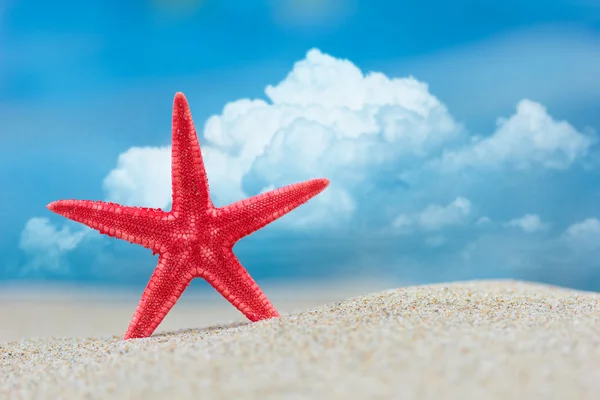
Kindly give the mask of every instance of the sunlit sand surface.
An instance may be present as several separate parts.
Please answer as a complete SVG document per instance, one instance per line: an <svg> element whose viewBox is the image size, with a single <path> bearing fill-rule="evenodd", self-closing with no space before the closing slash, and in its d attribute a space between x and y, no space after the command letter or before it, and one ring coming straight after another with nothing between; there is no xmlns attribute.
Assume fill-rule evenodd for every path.
<svg viewBox="0 0 600 400"><path fill-rule="evenodd" d="M103 290L97 288L73 285L53 286L39 285L0 287L0 330L0 343L38 337L72 337L81 338L91 336L98 337L124 334L134 313L144 288ZM276 284L260 285L280 313L293 313L367 293L389 289L390 282L364 280L359 282L355 281L335 282L302 282L290 285ZM170 331L233 322L244 322L249 321L204 281L196 280L182 296L156 331Z"/></svg>
<svg viewBox="0 0 600 400"><path fill-rule="evenodd" d="M47 305L29 315L9 314L8 323L54 313L62 315L56 320L47 315L48 324L67 324L70 337L99 330L88 339L52 338L6 343L0 349L0 394L8 393L15 398L83 398L106 399L122 398L299 399L597 399L600 392L600 294L576 291L549 286L511 281L482 281L410 287L379 292L338 302L272 320L249 324L224 307L218 310L198 304L182 304L151 338L126 341L119 340L132 310L122 304L104 305L87 310L81 305ZM280 301L272 295L282 312L312 305ZM233 324L204 323L212 318L235 319ZM197 328L175 331L170 328L183 326ZM112 329L116 337L100 337Z"/></svg>

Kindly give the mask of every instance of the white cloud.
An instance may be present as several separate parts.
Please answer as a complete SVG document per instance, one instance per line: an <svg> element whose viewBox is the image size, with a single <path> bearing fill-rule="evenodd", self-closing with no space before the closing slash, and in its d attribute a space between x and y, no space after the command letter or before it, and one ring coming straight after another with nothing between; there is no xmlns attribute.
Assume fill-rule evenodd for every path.
<svg viewBox="0 0 600 400"><path fill-rule="evenodd" d="M430 94L426 85L411 78L391 79L379 73L364 74L349 61L335 58L312 49L303 60L295 64L289 75L280 84L265 88L270 101L242 99L226 104L221 115L211 116L206 122L201 145L215 205L223 205L266 189L320 176L331 178L331 186L322 194L285 219L290 224L297 224L300 220L327 223L348 219L357 207L353 193L359 185L369 181L379 168L405 160L420 159L439 151L443 145L461 138L462 129L454 121L443 104ZM105 188L110 199L147 205L164 206L170 199L170 148L136 148L121 155L117 167L105 180Z"/></svg>
<svg viewBox="0 0 600 400"><path fill-rule="evenodd" d="M283 226L315 224L331 225L349 220L361 205L358 201L364 194L364 186L392 172L417 171L429 160L434 160L446 149L458 148L463 143L459 150L447 150L437 165L449 170L468 165L479 167L491 165L525 168L534 164L550 168L566 168L587 152L592 140L578 132L568 123L554 121L541 105L526 100L519 103L516 115L500 122L497 132L485 139L469 139L461 126L455 122L444 105L428 91L427 85L412 78L390 78L380 73L363 74L351 61L332 57L313 48L307 53L306 58L296 63L286 78L277 85L270 85L265 89L269 101L242 99L228 103L221 114L211 116L205 123L201 143L214 203L223 205L274 187L283 186L297 181L323 176L332 180L327 191L285 218ZM154 148L133 147L119 157L117 168L108 175L104 183L108 199L119 202L165 208L170 202L170 147ZM428 226L427 217L423 216L423 226Z"/></svg>
<svg viewBox="0 0 600 400"><path fill-rule="evenodd" d="M67 226L63 226L59 231L47 218L31 218L27 222L21 234L19 246L23 251L34 256L26 267L30 269L37 269L42 267L54 270L61 270L59 260L61 255L75 248L87 233L87 229L82 231L81 227L74 231Z"/></svg>
<svg viewBox="0 0 600 400"><path fill-rule="evenodd" d="M467 167L475 167L480 168L504 166L520 170L524 170L537 166L551 169L562 170L569 168L577 159L586 155L591 145L595 143L595 138L577 131L573 126L564 121L557 121L553 119L542 105L529 100L521 100L517 106L516 113L507 119L498 119L498 128L492 136L485 138L478 138L471 144L457 151L447 151L437 164L442 170L451 171Z"/></svg>
<svg viewBox="0 0 600 400"><path fill-rule="evenodd" d="M166 209L171 201L171 177L170 164L171 160L170 147L155 148L151 147L140 148L134 147L121 154L118 159L116 168L109 173L104 180L103 185L107 200L127 205L162 208Z"/></svg>
<svg viewBox="0 0 600 400"><path fill-rule="evenodd" d="M600 221L596 218L589 218L573 224L566 229L562 237L563 240L572 248L579 251L587 251L600 250Z"/></svg>
<svg viewBox="0 0 600 400"><path fill-rule="evenodd" d="M494 222L487 216L482 216L476 220L475 224L479 226L484 225L488 225Z"/></svg>
<svg viewBox="0 0 600 400"><path fill-rule="evenodd" d="M523 216L523 217L511 220L507 224L508 226L517 227L521 229L527 233L533 233L545 230L549 227L546 223L542 222L539 216L535 214L527 214Z"/></svg>
<svg viewBox="0 0 600 400"><path fill-rule="evenodd" d="M472 209L471 203L467 198L461 197L457 197L454 201L444 206L436 205L430 205L420 212L408 215L404 214L399 215L392 223L393 226L404 232L409 232L413 227L427 231L437 231L449 226L459 225L465 222L471 213Z"/></svg>
<svg viewBox="0 0 600 400"><path fill-rule="evenodd" d="M429 92L428 85L413 78L391 78L379 73L364 73L351 62L311 50L280 83L266 87L267 100L241 99L227 103L220 114L211 116L204 125L196 119L204 159L214 203L219 206L277 187L316 177L327 177L331 182L329 188L310 202L276 223L279 228L317 229L336 227L350 232L355 226L390 225L389 221L396 217L392 224L398 232L421 231L425 245L436 247L446 242L442 229L465 224L475 218L470 199L472 190L480 190L480 186L462 184L471 179L470 170L484 171L490 167L507 171L519 168L521 176L535 166L553 171L567 169L587 153L594 141L566 122L554 120L541 105L527 100L519 102L515 115L499 121L496 131L486 137L469 137L466 131L450 114L444 104ZM107 200L132 205L168 208L171 200L170 146L162 147L133 147L121 154L114 169L108 173L103 183ZM525 230L534 231L544 224L530 216L513 223ZM30 247L53 254L59 245ZM411 173L424 179L401 182L399 178ZM445 205L449 193L460 193L464 195ZM490 217L481 217L476 225L491 224ZM494 206L487 205L486 213L494 219ZM414 210L410 213L398 215L400 210ZM459 174L439 174L445 170ZM56 232L64 231L48 225ZM197 113L191 100L192 112Z"/></svg>

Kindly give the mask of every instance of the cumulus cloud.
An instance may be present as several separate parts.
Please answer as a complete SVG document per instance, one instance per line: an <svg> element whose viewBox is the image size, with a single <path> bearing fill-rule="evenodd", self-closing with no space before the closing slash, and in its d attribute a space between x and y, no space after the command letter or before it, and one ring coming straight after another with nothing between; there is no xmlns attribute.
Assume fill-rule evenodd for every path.
<svg viewBox="0 0 600 400"><path fill-rule="evenodd" d="M570 225L565 231L562 238L568 245L577 250L582 251L593 251L600 250L600 221L596 218L588 218L584 220Z"/></svg>
<svg viewBox="0 0 600 400"><path fill-rule="evenodd" d="M483 226L491 224L493 222L490 218L486 216L481 216L483 217L479 217L476 221L475 224L479 226Z"/></svg>
<svg viewBox="0 0 600 400"><path fill-rule="evenodd" d="M117 167L110 172L103 181L103 185L107 200L127 205L161 208L166 209L171 201L170 147L159 148L147 147L143 148L134 147L121 154L117 161Z"/></svg>
<svg viewBox="0 0 600 400"><path fill-rule="evenodd" d="M454 121L444 105L428 91L427 85L412 78L389 78L379 73L364 74L350 61L331 57L315 49L308 52L305 59L295 64L292 70L281 83L266 88L266 94L270 101L243 99L226 104L221 115L211 116L205 123L201 143L215 204L223 205L272 188L323 175L333 180L327 191L285 219L289 225L303 225L300 221L324 224L348 220L357 208L356 193L360 186L377 178L382 169L405 165L433 154L439 154L445 144L456 142L463 136L462 127ZM170 200L170 147L156 148L141 148L135 147L120 155L117 168L105 179L104 186L110 199L131 204L166 206Z"/></svg>
<svg viewBox="0 0 600 400"><path fill-rule="evenodd" d="M543 222L538 215L534 214L527 214L522 217L510 220L507 224L508 226L517 227L521 229L527 233L533 233L545 230L548 228L547 224Z"/></svg>
<svg viewBox="0 0 600 400"><path fill-rule="evenodd" d="M521 170L525 170L538 166L550 169L563 170L568 168L578 159L586 155L591 145L595 143L595 137L580 132L567 122L554 120L543 106L538 103L528 100L521 100L517 106L516 113L509 118L498 119L496 132L492 136L485 138L474 137L472 143L460 150L445 152L438 165L444 170L451 171L468 167L484 168L505 166Z"/></svg>
<svg viewBox="0 0 600 400"><path fill-rule="evenodd" d="M472 205L468 198L458 197L454 201L444 206L431 204L421 211L413 214L401 214L394 219L392 223L394 227L404 231L413 228L421 229L427 231L437 231L450 226L455 226L464 223L472 212Z"/></svg>
<svg viewBox="0 0 600 400"><path fill-rule="evenodd" d="M365 74L349 60L337 59L314 49L307 53L306 58L296 63L284 80L265 89L268 101L243 99L228 103L221 114L211 116L206 122L200 139L215 205L224 205L268 189L319 176L329 177L332 183L328 190L303 207L283 219L277 226L336 226L352 220L358 210L375 199L367 193L401 186L403 173L417 171L430 161L447 171L471 165L484 168L490 165L525 168L535 165L552 169L567 169L577 158L584 157L594 139L577 131L568 123L554 120L541 105L525 100L518 104L516 115L499 122L498 129L488 138L469 137L463 127L454 120L444 105L430 93L426 84L413 78L391 78L375 72ZM116 168L105 178L104 187L109 200L125 203L166 208L170 203L170 148L133 147L120 156Z"/></svg>
<svg viewBox="0 0 600 400"><path fill-rule="evenodd" d="M270 229L281 229L280 235L291 229L310 230L322 237L333 228L350 243L360 243L364 235L379 246L380 239L372 232L390 234L397 241L396 233L404 233L402 241L414 240L428 247L425 257L432 253L431 248L463 254L461 260L482 260L490 254L504 255L504 250L490 251L496 239L474 240L446 234L445 229L471 226L475 236L501 228L498 215L506 215L504 198L516 193L484 193L499 186L497 181L485 179L474 182L472 172L501 171L505 182L516 176L527 183L532 171L563 172L585 157L595 143L594 136L577 131L570 123L553 119L542 105L528 100L519 102L514 116L499 120L496 130L485 136L473 136L452 117L445 105L429 92L427 84L412 77L394 78L375 72L365 73L348 60L338 59L314 49L296 64L281 82L265 87L266 100L240 99L226 104L220 114L196 123L214 204L220 206L287 184L317 177L328 177L332 183L327 190L302 207L278 221ZM171 201L170 146L160 147L133 147L123 152L103 182L106 199L124 204L168 208ZM541 231L550 225L532 213L506 223L530 233ZM511 265L523 265L534 257L516 255L518 251L528 252L521 235L515 235ZM82 239L78 237L70 245L24 246L54 254L71 250ZM46 221L42 225L53 232L49 237L69 237L77 232L55 228ZM545 248L536 242L540 235L527 235L534 249ZM478 220L471 200L484 208ZM197 115L193 93L188 93L193 114ZM572 241L574 229L564 234L564 241ZM510 230L502 229L494 235L511 235ZM465 242L478 243L475 247L465 247Z"/></svg>
<svg viewBox="0 0 600 400"><path fill-rule="evenodd" d="M32 258L27 266L28 269L36 270L40 268L48 268L52 270L60 270L60 256L67 252L72 250L79 244L88 231L79 229L73 230L67 226L63 226L60 230L56 227L46 218L31 218L26 224L21 234L19 246L21 249L32 256Z"/></svg>

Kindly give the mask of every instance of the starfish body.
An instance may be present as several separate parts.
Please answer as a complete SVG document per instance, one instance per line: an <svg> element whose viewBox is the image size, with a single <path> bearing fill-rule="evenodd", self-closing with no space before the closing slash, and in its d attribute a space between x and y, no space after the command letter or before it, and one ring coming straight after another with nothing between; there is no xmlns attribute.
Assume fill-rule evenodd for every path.
<svg viewBox="0 0 600 400"><path fill-rule="evenodd" d="M277 311L233 253L233 246L239 240L282 216L310 199L325 189L330 182L326 179L316 179L287 186L243 200L221 208L214 207L210 198L208 183L198 140L187 101L182 93L177 93L174 101L172 127L172 208L169 212L159 209L134 207L99 201L61 200L50 203L47 207L52 211L72 220L82 223L104 234L141 245L159 254L158 264L148 283L126 333L124 339L148 337L152 334L194 278L203 278L252 322L280 316Z"/></svg>

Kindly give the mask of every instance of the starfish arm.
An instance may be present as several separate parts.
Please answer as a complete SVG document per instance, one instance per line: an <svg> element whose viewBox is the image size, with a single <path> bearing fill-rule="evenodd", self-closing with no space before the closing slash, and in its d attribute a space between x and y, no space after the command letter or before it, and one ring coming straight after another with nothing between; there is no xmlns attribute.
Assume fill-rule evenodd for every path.
<svg viewBox="0 0 600 400"><path fill-rule="evenodd" d="M202 211L212 207L209 192L208 181L196 132L187 100L182 93L177 93L174 100L172 120L172 192L173 200L172 211L177 212Z"/></svg>
<svg viewBox="0 0 600 400"><path fill-rule="evenodd" d="M158 264L141 298L124 338L126 340L133 338L142 338L150 336L155 330L165 317L195 276L195 272L187 267L189 260L188 252L182 252L175 256L168 253L159 256Z"/></svg>
<svg viewBox="0 0 600 400"><path fill-rule="evenodd" d="M223 253L223 257L220 261L221 269L214 271L204 271L200 275L224 297L250 320L254 322L265 319L279 317L279 314L247 271L241 264L232 251L228 249Z"/></svg>
<svg viewBox="0 0 600 400"><path fill-rule="evenodd" d="M258 230L296 208L321 192L329 185L329 180L323 178L290 185L245 199L219 209L218 216L219 224L223 230L229 233L229 238L232 244L244 237Z"/></svg>
<svg viewBox="0 0 600 400"><path fill-rule="evenodd" d="M123 206L117 204L98 201L80 200L60 200L48 204L47 209L74 221L79 222L104 234L138 244L158 252L161 248L160 238L167 226L165 222L175 217L159 209L153 209Z"/></svg>

